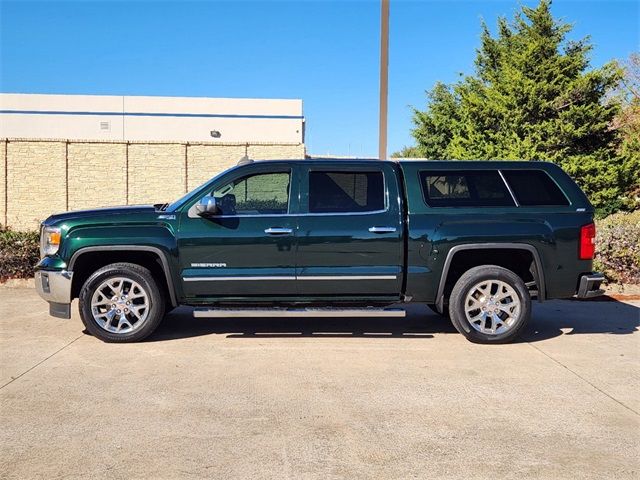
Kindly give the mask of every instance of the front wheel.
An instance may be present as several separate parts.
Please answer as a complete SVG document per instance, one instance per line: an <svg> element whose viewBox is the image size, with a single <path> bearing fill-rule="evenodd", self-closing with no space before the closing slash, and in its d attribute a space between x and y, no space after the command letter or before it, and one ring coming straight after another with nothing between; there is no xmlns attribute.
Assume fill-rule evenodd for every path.
<svg viewBox="0 0 640 480"><path fill-rule="evenodd" d="M463 274L456 283L450 296L449 311L452 322L456 329L468 339L473 342L486 344L495 343L507 343L513 341L525 326L531 315L531 300L527 287L521 278L513 272L505 268L493 265L486 265L472 268Z"/></svg>
<svg viewBox="0 0 640 480"><path fill-rule="evenodd" d="M85 326L92 335L106 342L135 342L146 338L157 328L164 316L164 302L161 295L161 291L149 270L139 265L130 263L114 263L97 270L84 283L79 296L79 305L80 315Z"/></svg>

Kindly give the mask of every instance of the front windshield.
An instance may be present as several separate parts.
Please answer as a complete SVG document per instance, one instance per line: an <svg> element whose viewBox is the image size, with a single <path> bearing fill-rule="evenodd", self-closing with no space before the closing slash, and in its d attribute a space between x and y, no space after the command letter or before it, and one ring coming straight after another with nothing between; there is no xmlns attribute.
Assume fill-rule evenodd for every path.
<svg viewBox="0 0 640 480"><path fill-rule="evenodd" d="M193 190L188 192L178 199L171 203L167 205L167 207L163 210L166 211L174 211L182 205L194 192ZM197 187L197 191L198 190L208 183L208 181L203 184Z"/></svg>

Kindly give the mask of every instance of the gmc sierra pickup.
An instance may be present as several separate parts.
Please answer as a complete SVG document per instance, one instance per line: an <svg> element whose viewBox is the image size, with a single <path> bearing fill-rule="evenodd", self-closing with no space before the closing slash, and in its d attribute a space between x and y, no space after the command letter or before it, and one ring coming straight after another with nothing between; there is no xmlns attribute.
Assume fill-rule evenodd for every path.
<svg viewBox="0 0 640 480"><path fill-rule="evenodd" d="M50 315L69 319L72 299L79 298L80 316L89 332L104 341L129 342L142 340L156 329L167 310L180 305L193 305L195 317L404 316L406 302L424 302L441 315L448 315L457 330L474 343L502 343L514 340L531 316L531 300L599 296L603 276L592 271L595 231L592 206L577 185L557 165L541 162L476 161L387 161L338 159L247 162L224 172L172 203L149 206L132 206L62 213L50 217L41 224L41 259L36 268L35 284L40 295L50 303Z"/></svg>

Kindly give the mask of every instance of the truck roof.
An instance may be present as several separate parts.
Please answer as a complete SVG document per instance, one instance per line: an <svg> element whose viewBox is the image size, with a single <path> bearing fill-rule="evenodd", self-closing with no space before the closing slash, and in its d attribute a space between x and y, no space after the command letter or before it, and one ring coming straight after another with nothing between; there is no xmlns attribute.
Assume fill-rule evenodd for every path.
<svg viewBox="0 0 640 480"><path fill-rule="evenodd" d="M404 165L419 165L431 169L450 169L454 170L463 169L538 169L549 171L560 169L557 165L547 161L527 160L438 160L416 159L395 159L383 160L364 158L354 158L324 157L322 158L294 159L281 159L255 160L256 163L270 162L288 164L334 164L341 163L360 164L364 165L371 164L380 164L380 162L390 163Z"/></svg>
<svg viewBox="0 0 640 480"><path fill-rule="evenodd" d="M411 175L418 171L458 171L481 170L538 170L546 172L554 180L570 201L572 206L590 211L594 210L585 195L571 178L556 164L544 161L462 160L391 159L387 160L348 158L338 158L323 158L267 160L265 162L283 166L296 164L301 165L314 165L330 167L338 167L342 164L349 167L360 166L365 168L369 166L379 166L383 164L399 166L405 175ZM262 163L262 160L255 163Z"/></svg>
<svg viewBox="0 0 640 480"><path fill-rule="evenodd" d="M418 165L425 168L441 170L449 169L456 170L502 169L500 170L511 169L527 169L525 170L535 169L544 170L549 172L554 171L561 170L560 167L553 163L544 161L510 160L399 160L400 165Z"/></svg>

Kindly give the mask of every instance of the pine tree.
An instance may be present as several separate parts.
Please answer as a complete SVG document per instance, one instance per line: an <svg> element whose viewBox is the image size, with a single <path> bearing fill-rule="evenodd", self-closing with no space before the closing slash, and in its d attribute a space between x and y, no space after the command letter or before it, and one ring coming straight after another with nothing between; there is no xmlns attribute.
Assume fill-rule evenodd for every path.
<svg viewBox="0 0 640 480"><path fill-rule="evenodd" d="M613 62L600 68L590 68L589 55L592 48L588 38L578 41L568 41L566 37L573 27L554 18L550 12L551 0L541 0L536 8L523 6L511 22L503 18L499 18L496 36L492 35L486 24L482 23L481 42L475 61L475 73L452 85L436 84L429 93L426 111L414 110L412 134L418 144L407 151L414 156L435 159L459 159L542 160L557 163L577 181L600 211L612 211L621 207L625 178L624 161L618 153L620 138L612 123L620 108L619 103L609 99L606 94L620 82L621 69Z"/></svg>
<svg viewBox="0 0 640 480"><path fill-rule="evenodd" d="M626 184L625 206L629 209L640 209L640 53L633 53L626 62L621 63L624 74L618 90L614 95L616 99L622 104L622 109L614 121L614 125L620 136L619 154L623 161L622 166L622 177Z"/></svg>

